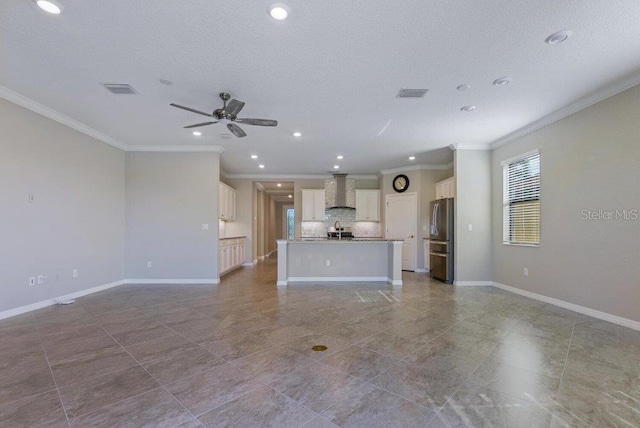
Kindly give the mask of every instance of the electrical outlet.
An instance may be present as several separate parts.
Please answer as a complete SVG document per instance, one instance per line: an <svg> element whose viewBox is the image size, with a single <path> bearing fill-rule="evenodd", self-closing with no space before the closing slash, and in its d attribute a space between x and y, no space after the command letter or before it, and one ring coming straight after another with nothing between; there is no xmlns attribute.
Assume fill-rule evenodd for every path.
<svg viewBox="0 0 640 428"><path fill-rule="evenodd" d="M77 278L79 275L78 269L73 269L72 273L72 277L75 278Z"/></svg>
<svg viewBox="0 0 640 428"><path fill-rule="evenodd" d="M61 275L60 274L56 274L54 280L55 281L59 281L61 279Z"/></svg>
<svg viewBox="0 0 640 428"><path fill-rule="evenodd" d="M37 284L39 285L43 285L46 281L47 277L44 275L38 275L37 278Z"/></svg>
<svg viewBox="0 0 640 428"><path fill-rule="evenodd" d="M526 268L523 268L523 274L525 277L529 276L529 272L528 268L524 267Z"/></svg>
<svg viewBox="0 0 640 428"><path fill-rule="evenodd" d="M30 277L29 280L29 286L33 286L36 285L36 277Z"/></svg>
<svg viewBox="0 0 640 428"><path fill-rule="evenodd" d="M202 230L209 230L209 224L202 224Z"/></svg>
<svg viewBox="0 0 640 428"><path fill-rule="evenodd" d="M328 259L326 259L325 264L328 268L331 264L330 260Z"/></svg>
<svg viewBox="0 0 640 428"><path fill-rule="evenodd" d="M35 196L32 194L28 194L28 202L32 204L36 203L35 202Z"/></svg>
<svg viewBox="0 0 640 428"><path fill-rule="evenodd" d="M473 225L472 224L468 224L468 230L470 233L473 229Z"/></svg>
<svg viewBox="0 0 640 428"><path fill-rule="evenodd" d="M147 268L152 268L152 261L147 261Z"/></svg>

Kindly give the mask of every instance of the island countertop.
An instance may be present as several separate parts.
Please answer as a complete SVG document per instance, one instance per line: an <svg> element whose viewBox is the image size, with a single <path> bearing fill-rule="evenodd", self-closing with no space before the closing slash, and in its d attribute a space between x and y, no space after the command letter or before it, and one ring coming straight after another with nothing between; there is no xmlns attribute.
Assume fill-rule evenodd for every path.
<svg viewBox="0 0 640 428"><path fill-rule="evenodd" d="M284 286L292 282L354 281L359 282L387 282L393 285L402 285L402 240L389 240L381 238L355 238L345 239L307 238L300 240L277 240L277 246L278 258L277 285Z"/></svg>

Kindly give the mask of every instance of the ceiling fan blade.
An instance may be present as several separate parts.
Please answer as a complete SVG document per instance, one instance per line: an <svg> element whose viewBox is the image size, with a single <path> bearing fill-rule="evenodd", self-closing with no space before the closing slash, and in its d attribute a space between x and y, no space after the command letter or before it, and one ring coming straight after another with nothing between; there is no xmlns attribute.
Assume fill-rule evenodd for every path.
<svg viewBox="0 0 640 428"><path fill-rule="evenodd" d="M217 123L218 122L202 122L204 123L200 123L192 125L186 126L184 127L185 129L201 127L202 126L206 126Z"/></svg>
<svg viewBox="0 0 640 428"><path fill-rule="evenodd" d="M277 120L262 119L248 118L237 118L236 122L244 124L262 126L277 126L278 123Z"/></svg>
<svg viewBox="0 0 640 428"><path fill-rule="evenodd" d="M235 99L232 99L227 105L225 109L225 112L230 116L234 118L235 118L243 108L245 104L244 102L239 101Z"/></svg>
<svg viewBox="0 0 640 428"><path fill-rule="evenodd" d="M247 135L246 134L241 128L234 124L230 123L226 125L228 126L227 127L236 137L241 138L245 137Z"/></svg>
<svg viewBox="0 0 640 428"><path fill-rule="evenodd" d="M195 113L211 117L214 115L204 112L188 107L180 105L173 103L169 104L174 107L189 111Z"/></svg>

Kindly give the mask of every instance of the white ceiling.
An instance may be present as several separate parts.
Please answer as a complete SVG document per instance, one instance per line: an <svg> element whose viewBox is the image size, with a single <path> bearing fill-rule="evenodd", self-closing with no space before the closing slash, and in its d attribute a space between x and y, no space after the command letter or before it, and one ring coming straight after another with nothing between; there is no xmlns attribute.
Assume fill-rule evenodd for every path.
<svg viewBox="0 0 640 428"><path fill-rule="evenodd" d="M0 84L132 148L151 145L166 146L217 145L224 147L222 169L231 174L323 174L339 163L341 172L368 174L414 164L443 164L450 160L450 154L439 150L450 145L485 146L566 107L624 81L633 81L640 72L640 3L636 0L506 0L462 1L408 0L401 2L373 0L325 1L285 0L292 11L288 20L277 23L266 14L271 0L107 1L58 0L65 6L62 16L45 15L31 0L1 0L0 5ZM217 95L222 90L247 103L240 116L279 119L278 128L244 127L247 138L221 139L220 134L229 132L220 124L202 128L203 136L196 138L182 126L203 121L207 118L168 106L173 102L209 111L221 105ZM99 83L129 83L141 93L133 96L113 96ZM543 42L548 35L563 28L573 30L573 38L552 47ZM424 99L395 99L400 88L430 88ZM495 88L490 82L502 76L511 76L513 84ZM471 104L478 106L474 112L462 113L459 108ZM464 82L472 87L461 93L455 88ZM160 77L175 82L171 87L159 83ZM292 137L294 131L302 132L302 138ZM337 163L338 154L346 158Z"/></svg>

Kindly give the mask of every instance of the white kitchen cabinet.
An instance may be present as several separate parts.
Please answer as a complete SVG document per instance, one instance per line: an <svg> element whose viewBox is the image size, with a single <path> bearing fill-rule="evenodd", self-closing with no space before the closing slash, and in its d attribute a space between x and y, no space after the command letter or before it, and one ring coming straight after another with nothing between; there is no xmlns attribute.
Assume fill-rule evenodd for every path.
<svg viewBox="0 0 640 428"><path fill-rule="evenodd" d="M436 199L451 198L455 198L455 178L451 177L440 182L436 183Z"/></svg>
<svg viewBox="0 0 640 428"><path fill-rule="evenodd" d="M312 221L325 222L325 189L302 189L302 221Z"/></svg>
<svg viewBox="0 0 640 428"><path fill-rule="evenodd" d="M380 222L380 190L355 190L356 208L356 221L363 221Z"/></svg>
<svg viewBox="0 0 640 428"><path fill-rule="evenodd" d="M219 183L219 193L218 197L219 215L219 220L230 221L234 221L236 217L236 190L223 183Z"/></svg>
<svg viewBox="0 0 640 428"><path fill-rule="evenodd" d="M246 247L245 238L241 237L241 238L219 239L218 265L219 277L239 267L244 263Z"/></svg>
<svg viewBox="0 0 640 428"><path fill-rule="evenodd" d="M424 251L424 268L428 273L430 270L430 253L429 255L430 247L430 240L428 239L423 239Z"/></svg>

